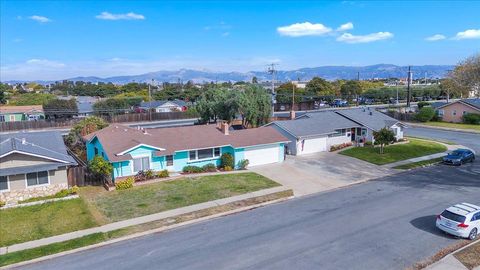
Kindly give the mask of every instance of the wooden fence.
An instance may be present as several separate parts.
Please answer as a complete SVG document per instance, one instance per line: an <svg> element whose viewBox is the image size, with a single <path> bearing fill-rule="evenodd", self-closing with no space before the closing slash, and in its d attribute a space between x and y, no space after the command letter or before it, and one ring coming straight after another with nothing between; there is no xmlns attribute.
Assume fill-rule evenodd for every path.
<svg viewBox="0 0 480 270"><path fill-rule="evenodd" d="M119 123L138 122L151 121L172 120L176 120L192 118L192 116L184 112L154 112L150 113L132 113L116 115L100 115L100 117L110 123ZM81 118L73 118L71 119L43 120L35 121L2 122L0 122L0 131L6 131L25 130L34 129L57 128L69 128L83 119Z"/></svg>

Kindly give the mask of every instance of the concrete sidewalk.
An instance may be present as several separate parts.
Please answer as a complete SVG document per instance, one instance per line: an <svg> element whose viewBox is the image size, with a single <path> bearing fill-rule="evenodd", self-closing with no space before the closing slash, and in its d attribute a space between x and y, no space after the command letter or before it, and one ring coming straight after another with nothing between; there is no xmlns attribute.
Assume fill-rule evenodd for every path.
<svg viewBox="0 0 480 270"><path fill-rule="evenodd" d="M480 134L480 131L475 130L471 129L467 129L451 128L447 127L435 126L427 125L419 123L406 122L407 125L415 127L419 127L435 129L451 131L462 132L478 134Z"/></svg>
<svg viewBox="0 0 480 270"><path fill-rule="evenodd" d="M0 248L0 255L12 252L30 249L55 243L66 241L96 233L103 233L141 224L173 217L198 211L214 207L225 205L233 202L240 201L257 197L276 193L289 190L289 188L283 186L261 190L245 194L207 202L184 207L148 215L121 221L107 224L105 225L88 229L76 231L64 234L31 241Z"/></svg>
<svg viewBox="0 0 480 270"><path fill-rule="evenodd" d="M457 258L455 258L454 254L463 250L473 245L478 243L478 241L474 241L474 242L467 245L449 254L437 262L434 263L424 268L426 270L469 270L466 266L461 263ZM473 270L480 270L480 266L473 268Z"/></svg>

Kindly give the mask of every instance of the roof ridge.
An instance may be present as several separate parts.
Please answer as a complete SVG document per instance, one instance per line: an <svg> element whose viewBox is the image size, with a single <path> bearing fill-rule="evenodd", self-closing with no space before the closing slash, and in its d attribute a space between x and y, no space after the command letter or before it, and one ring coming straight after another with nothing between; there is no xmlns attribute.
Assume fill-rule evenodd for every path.
<svg viewBox="0 0 480 270"><path fill-rule="evenodd" d="M25 144L28 144L34 147L37 147L48 151L54 153L67 157L71 157L67 154L65 154L55 151L52 150L41 146L39 145L38 145L25 141ZM15 140L17 140L21 141L21 140L17 138L13 138ZM22 143L23 145L23 140ZM65 161L67 161L66 159Z"/></svg>

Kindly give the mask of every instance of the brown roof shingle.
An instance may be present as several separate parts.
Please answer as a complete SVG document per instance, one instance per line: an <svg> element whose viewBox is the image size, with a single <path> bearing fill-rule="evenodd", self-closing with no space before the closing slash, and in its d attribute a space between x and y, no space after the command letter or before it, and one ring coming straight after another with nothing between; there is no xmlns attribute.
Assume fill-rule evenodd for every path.
<svg viewBox="0 0 480 270"><path fill-rule="evenodd" d="M41 105L28 105L24 106L0 106L0 112L1 114L12 113L18 113L35 112L43 112L43 106Z"/></svg>
<svg viewBox="0 0 480 270"><path fill-rule="evenodd" d="M96 136L101 143L110 161L121 161L131 159L130 155L117 155L120 153L141 144L143 144L166 150L157 151L155 155L160 156L172 154L177 151L224 146L231 146L235 148L239 148L251 146L284 142L289 140L271 127L260 127L260 128L230 131L230 135L225 135L214 125L202 125L179 127L148 129L144 132L141 130L115 124L101 130L88 135L83 138L90 140Z"/></svg>

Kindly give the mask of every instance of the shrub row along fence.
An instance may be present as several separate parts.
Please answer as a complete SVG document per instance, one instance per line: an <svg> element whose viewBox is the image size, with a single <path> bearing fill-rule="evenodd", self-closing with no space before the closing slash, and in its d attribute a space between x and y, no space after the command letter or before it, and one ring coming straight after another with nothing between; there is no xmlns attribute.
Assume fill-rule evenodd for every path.
<svg viewBox="0 0 480 270"><path fill-rule="evenodd" d="M400 121L408 121L413 122L417 121L415 117L416 114L414 113L406 113L395 111L387 111L384 113Z"/></svg>
<svg viewBox="0 0 480 270"><path fill-rule="evenodd" d="M115 115L100 115L100 117L110 123L119 123L138 122L151 121L172 120L176 120L194 118L193 116L184 112L153 112L151 113L134 113ZM0 131L10 131L34 129L55 128L67 128L71 127L83 119L81 118L73 118L71 119L64 119L29 121L7 122L0 122Z"/></svg>

